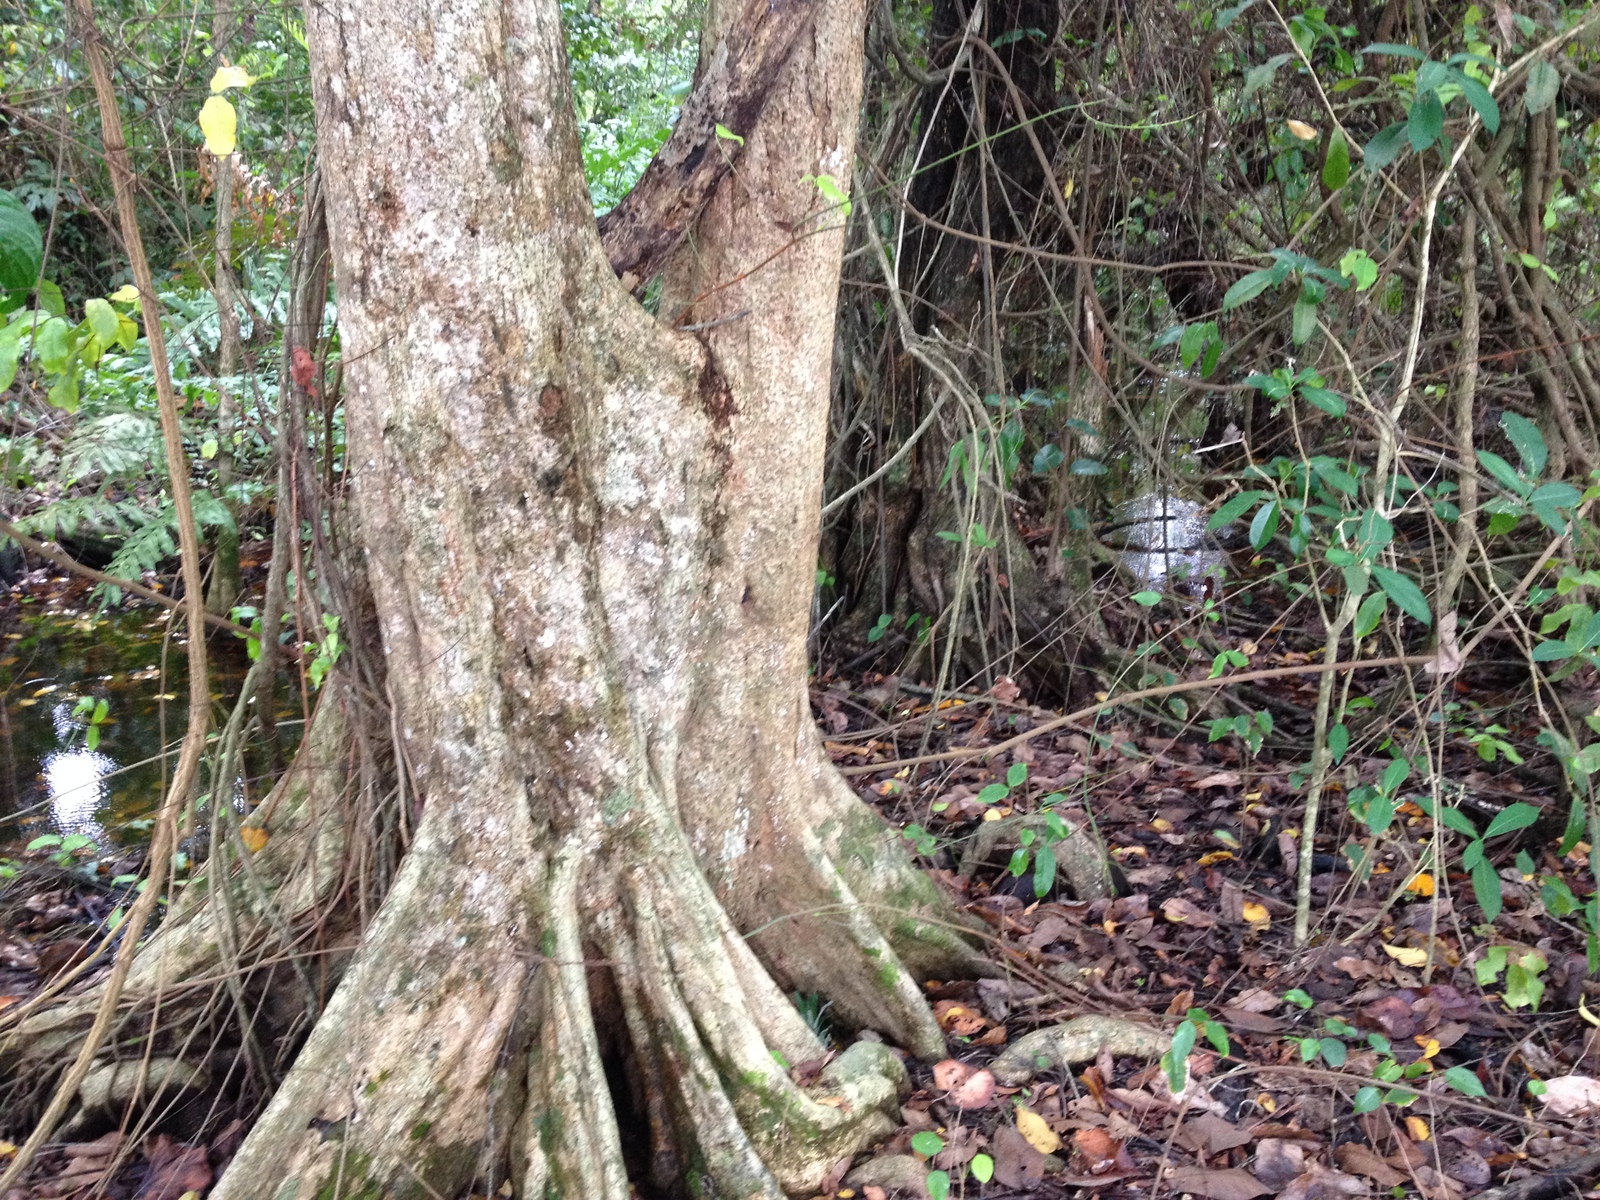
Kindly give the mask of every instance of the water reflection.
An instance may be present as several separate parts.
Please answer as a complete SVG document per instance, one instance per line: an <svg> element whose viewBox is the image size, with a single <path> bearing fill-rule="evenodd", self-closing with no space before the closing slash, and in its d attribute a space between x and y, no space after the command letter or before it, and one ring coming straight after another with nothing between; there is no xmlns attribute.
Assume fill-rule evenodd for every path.
<svg viewBox="0 0 1600 1200"><path fill-rule="evenodd" d="M1120 559L1143 586L1158 589L1170 586L1195 596L1203 592L1207 577L1221 578L1226 557L1207 531L1207 518L1200 503L1154 490L1117 505L1101 541L1120 552Z"/></svg>
<svg viewBox="0 0 1600 1200"><path fill-rule="evenodd" d="M85 736L86 724L74 718L68 704L62 701L52 708L51 715L58 739L64 747L46 755L41 764L41 774L48 790L47 800L51 821L56 831L64 835L80 834L91 838L98 844L105 840L105 830L97 818L109 795L109 779L119 765L107 755L83 745L71 745Z"/></svg>

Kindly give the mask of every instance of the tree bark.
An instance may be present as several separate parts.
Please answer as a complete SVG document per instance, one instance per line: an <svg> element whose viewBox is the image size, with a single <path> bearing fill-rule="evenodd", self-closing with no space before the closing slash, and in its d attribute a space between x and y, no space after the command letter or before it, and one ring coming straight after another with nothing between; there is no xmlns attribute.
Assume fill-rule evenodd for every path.
<svg viewBox="0 0 1600 1200"><path fill-rule="evenodd" d="M307 7L321 156L340 305L352 487L403 741L425 809L395 883L307 1045L221 1182L215 1196L453 1195L475 1180L494 1191L509 1168L519 1194L629 1195L623 1147L650 1149L639 1182L742 1197L814 1190L830 1164L888 1130L904 1068L880 1043L857 1042L807 1091L784 1068L823 1051L783 991L823 991L846 1024L874 1028L927 1057L945 1049L918 979L971 964L972 953L894 835L852 794L825 758L806 703L806 617L815 559L841 221L807 177L849 178L860 84L861 10L856 0L824 0L776 79L762 116L670 276L662 311L713 329L697 338L656 322L616 282L593 222L570 107L558 7L552 0L338 1ZM630 1084L612 1097L607 1062L621 1064Z"/></svg>

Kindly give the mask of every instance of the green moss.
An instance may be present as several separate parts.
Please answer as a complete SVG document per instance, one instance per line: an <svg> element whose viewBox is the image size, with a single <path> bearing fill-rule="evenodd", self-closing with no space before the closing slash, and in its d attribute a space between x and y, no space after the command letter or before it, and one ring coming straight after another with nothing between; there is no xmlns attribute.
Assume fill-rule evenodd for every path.
<svg viewBox="0 0 1600 1200"><path fill-rule="evenodd" d="M898 982L899 976L899 970L896 964L891 962L882 964L877 973L877 977L881 985L888 990L894 989Z"/></svg>
<svg viewBox="0 0 1600 1200"><path fill-rule="evenodd" d="M604 799L601 806L602 819L608 827L618 824L634 807L633 798L627 791L618 790L613 792Z"/></svg>
<svg viewBox="0 0 1600 1200"><path fill-rule="evenodd" d="M416 1141L420 1141L426 1137L431 1127L431 1122L426 1121L422 1121L413 1126L409 1133L411 1140Z"/></svg>
<svg viewBox="0 0 1600 1200"><path fill-rule="evenodd" d="M555 956L557 948L557 936L553 928L547 927L542 934L540 942L541 952L547 957Z"/></svg>
<svg viewBox="0 0 1600 1200"><path fill-rule="evenodd" d="M383 1190L379 1182L370 1176L371 1157L356 1150L347 1150L330 1165L328 1177L316 1191L317 1200L379 1200Z"/></svg>

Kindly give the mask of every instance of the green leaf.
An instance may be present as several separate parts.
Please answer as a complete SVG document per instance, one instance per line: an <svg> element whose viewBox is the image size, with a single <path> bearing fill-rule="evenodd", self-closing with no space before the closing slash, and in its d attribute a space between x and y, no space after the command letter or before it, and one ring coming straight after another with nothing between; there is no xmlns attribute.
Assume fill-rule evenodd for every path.
<svg viewBox="0 0 1600 1200"><path fill-rule="evenodd" d="M1258 270L1245 275L1234 283L1225 294L1223 300L1223 311L1229 311L1246 303L1263 293L1277 281L1270 270Z"/></svg>
<svg viewBox="0 0 1600 1200"><path fill-rule="evenodd" d="M925 1187L931 1200L946 1200L949 1194L951 1183L948 1173L942 1170L930 1171L925 1181Z"/></svg>
<svg viewBox="0 0 1600 1200"><path fill-rule="evenodd" d="M1427 60L1419 67L1415 76L1415 93L1420 97L1434 92L1451 81L1449 68L1438 62Z"/></svg>
<svg viewBox="0 0 1600 1200"><path fill-rule="evenodd" d="M1281 506L1275 499L1263 507L1255 516L1249 530L1249 540L1252 547L1258 551L1262 550L1275 534L1278 526Z"/></svg>
<svg viewBox="0 0 1600 1200"><path fill-rule="evenodd" d="M1152 607L1161 601L1161 593L1152 591L1142 591L1133 594L1132 599L1139 604L1145 607Z"/></svg>
<svg viewBox="0 0 1600 1200"><path fill-rule="evenodd" d="M1217 15L1214 27L1217 30L1225 30L1244 12L1253 6L1256 0L1242 0L1242 2L1231 5L1219 11Z"/></svg>
<svg viewBox="0 0 1600 1200"><path fill-rule="evenodd" d="M1501 810L1491 821L1483 836L1486 839L1527 827L1535 823L1539 818L1540 810L1527 802L1518 801Z"/></svg>
<svg viewBox="0 0 1600 1200"><path fill-rule="evenodd" d="M1303 292L1294 305L1292 315L1292 339L1295 346L1304 345L1317 330L1317 302L1310 299Z"/></svg>
<svg viewBox="0 0 1600 1200"><path fill-rule="evenodd" d="M1354 636L1358 638L1367 637L1378 627L1387 609L1388 597L1385 591L1380 590L1366 597L1358 611L1354 627Z"/></svg>
<svg viewBox="0 0 1600 1200"><path fill-rule="evenodd" d="M840 210L842 216L848 217L852 210L852 203L833 175L824 173L807 179L814 183L825 200Z"/></svg>
<svg viewBox="0 0 1600 1200"><path fill-rule="evenodd" d="M931 1157L941 1151L944 1147L944 1143L937 1133L924 1130L913 1135L911 1141L911 1147L914 1152L925 1157Z"/></svg>
<svg viewBox="0 0 1600 1200"><path fill-rule="evenodd" d="M1378 277L1379 269L1377 264L1364 249L1352 248L1340 259L1339 268L1341 275L1353 280L1357 291L1364 291L1372 286Z"/></svg>
<svg viewBox="0 0 1600 1200"><path fill-rule="evenodd" d="M1482 1083L1473 1071L1463 1066L1448 1068L1443 1074L1443 1079L1448 1086L1468 1096L1478 1098L1486 1098L1487 1093Z"/></svg>
<svg viewBox="0 0 1600 1200"><path fill-rule="evenodd" d="M1418 586L1403 574L1386 568L1374 567L1371 572L1381 588L1400 609L1423 625L1431 625L1432 617L1426 597Z"/></svg>
<svg viewBox="0 0 1600 1200"><path fill-rule="evenodd" d="M34 333L33 343L35 359L44 370L52 374L58 374L65 370L71 351L69 338L72 328L64 319L53 317L39 324Z"/></svg>
<svg viewBox="0 0 1600 1200"><path fill-rule="evenodd" d="M85 317L90 330L104 345L108 346L116 342L119 334L119 320L118 315L109 302L102 298L94 297L85 301Z"/></svg>
<svg viewBox="0 0 1600 1200"><path fill-rule="evenodd" d="M1024 763L1018 762L1013 764L1007 769L1006 782L1009 787L1016 788L1026 782L1028 775L1028 766Z"/></svg>
<svg viewBox="0 0 1600 1200"><path fill-rule="evenodd" d="M1330 191L1336 191L1344 186L1348 180L1350 172L1350 159L1348 145L1341 130L1335 129L1330 138L1321 175L1322 184Z"/></svg>
<svg viewBox="0 0 1600 1200"><path fill-rule="evenodd" d="M994 804L1006 799L1009 794L1009 788L1004 784L996 782L985 786L976 797L979 802L985 804Z"/></svg>
<svg viewBox="0 0 1600 1200"><path fill-rule="evenodd" d="M745 143L745 138L733 132L721 123L717 123L714 128L716 137L723 140L727 140L735 142L742 147Z"/></svg>
<svg viewBox="0 0 1600 1200"><path fill-rule="evenodd" d="M1108 474L1108 470L1102 463L1096 460L1087 458L1079 458L1072 461L1070 473L1083 476Z"/></svg>
<svg viewBox="0 0 1600 1200"><path fill-rule="evenodd" d="M1492 924L1503 910L1503 898L1500 879L1491 862L1485 857L1480 857L1469 869L1474 894L1483 912L1485 921ZM1482 846L1480 842L1472 845Z"/></svg>
<svg viewBox="0 0 1600 1200"><path fill-rule="evenodd" d="M1492 135L1498 131L1500 123L1500 114L1498 106L1493 96L1484 85L1459 71L1453 71L1451 80L1460 88L1465 99L1478 114L1486 130Z"/></svg>
<svg viewBox="0 0 1600 1200"><path fill-rule="evenodd" d="M0 291L19 291L31 289L37 284L43 257L43 235L30 210L9 191L0 190Z"/></svg>
<svg viewBox="0 0 1600 1200"><path fill-rule="evenodd" d="M1536 114L1541 113L1553 105L1561 88L1560 75L1552 65L1542 60L1533 65L1528 74L1526 85L1526 106L1529 113Z"/></svg>
<svg viewBox="0 0 1600 1200"><path fill-rule="evenodd" d="M1288 991L1283 995L1283 1000L1304 1009L1310 1009L1314 1004L1314 1000L1305 990L1296 988Z"/></svg>
<svg viewBox="0 0 1600 1200"><path fill-rule="evenodd" d="M1330 728L1327 735L1327 744L1333 762L1336 766L1342 759L1348 748L1350 737L1348 728L1345 724L1341 723Z"/></svg>
<svg viewBox="0 0 1600 1200"><path fill-rule="evenodd" d="M1227 500L1208 521L1207 527L1208 531L1213 531L1226 525L1237 519L1261 500L1270 498L1269 493L1258 491L1242 492Z"/></svg>
<svg viewBox="0 0 1600 1200"><path fill-rule="evenodd" d="M1279 69L1294 56L1285 53L1274 56L1263 63L1248 70L1245 75L1243 97L1247 99L1271 81Z"/></svg>
<svg viewBox="0 0 1600 1200"><path fill-rule="evenodd" d="M1396 123L1387 127L1374 137L1364 148L1364 163L1368 170L1376 172L1390 165L1398 157L1405 147L1407 127L1405 123Z"/></svg>
<svg viewBox="0 0 1600 1200"><path fill-rule="evenodd" d="M1374 1111L1380 1107L1382 1094L1379 1088L1372 1086L1366 1086L1358 1089L1352 1100L1353 1111L1358 1114L1362 1114Z"/></svg>
<svg viewBox="0 0 1600 1200"><path fill-rule="evenodd" d="M1507 410L1502 415L1500 424L1519 453L1524 474L1531 479L1536 479L1543 471L1548 459L1548 450L1544 436L1536 424L1517 413Z"/></svg>
<svg viewBox="0 0 1600 1200"><path fill-rule="evenodd" d="M1554 662L1563 661L1573 656L1575 652L1566 640L1552 639L1540 643L1535 647L1531 657L1534 662Z"/></svg>
<svg viewBox="0 0 1600 1200"><path fill-rule="evenodd" d="M1336 1038L1326 1037L1319 1040L1319 1046L1323 1059L1332 1067L1336 1069L1343 1066L1347 1058L1347 1048L1344 1042Z"/></svg>
<svg viewBox="0 0 1600 1200"><path fill-rule="evenodd" d="M973 1177L981 1184L986 1184L992 1179L994 1171L994 1160L988 1154L980 1153L974 1156L970 1163L970 1167Z"/></svg>
<svg viewBox="0 0 1600 1200"><path fill-rule="evenodd" d="M1035 474L1045 474L1058 468L1064 460L1064 456L1060 448L1054 443L1048 443L1040 447L1033 458L1032 469Z"/></svg>
<svg viewBox="0 0 1600 1200"><path fill-rule="evenodd" d="M1373 43L1356 52L1363 55L1370 54L1377 54L1410 58L1418 60L1424 60L1424 55L1416 48L1406 45L1391 43Z"/></svg>
<svg viewBox="0 0 1600 1200"><path fill-rule="evenodd" d="M1406 124L1406 135L1413 149L1418 152L1422 152L1434 144L1442 134L1444 121L1443 107L1436 94L1428 93L1415 100L1410 107Z"/></svg>
<svg viewBox="0 0 1600 1200"><path fill-rule="evenodd" d="M1491 451L1480 450L1475 453L1479 462L1499 483L1519 497L1527 497L1532 489L1530 485L1505 459Z"/></svg>
<svg viewBox="0 0 1600 1200"><path fill-rule="evenodd" d="M1042 897L1048 894L1054 885L1058 862L1054 849L1048 845L1039 845L1035 857L1034 890L1036 897Z"/></svg>

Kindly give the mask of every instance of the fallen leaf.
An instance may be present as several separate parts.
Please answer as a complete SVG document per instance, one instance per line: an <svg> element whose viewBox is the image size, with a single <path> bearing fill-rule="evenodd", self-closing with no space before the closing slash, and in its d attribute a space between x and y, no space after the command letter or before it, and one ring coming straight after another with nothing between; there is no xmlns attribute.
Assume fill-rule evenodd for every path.
<svg viewBox="0 0 1600 1200"><path fill-rule="evenodd" d="M1588 1076L1568 1075L1545 1080L1545 1091L1539 1098L1547 1115L1558 1117L1585 1117L1600 1116L1600 1080Z"/></svg>
<svg viewBox="0 0 1600 1200"><path fill-rule="evenodd" d="M1308 1171L1294 1180L1279 1193L1279 1200L1335 1200L1342 1196L1362 1195L1368 1193L1368 1187L1361 1179L1323 1166L1313 1160L1308 1166Z"/></svg>
<svg viewBox="0 0 1600 1200"><path fill-rule="evenodd" d="M1073 1136L1073 1147L1084 1171L1092 1175L1100 1175L1116 1166L1123 1144L1102 1128L1091 1127L1076 1131Z"/></svg>
<svg viewBox="0 0 1600 1200"><path fill-rule="evenodd" d="M996 1130L993 1140L994 1178L1002 1187L1018 1190L1031 1190L1042 1180L1047 1157L1028 1142L1026 1137L1016 1129L1008 1125L1003 1125Z"/></svg>
<svg viewBox="0 0 1600 1200"><path fill-rule="evenodd" d="M935 1086L948 1094L949 1098L958 1108L965 1109L981 1108L989 1104L994 1098L996 1083L990 1070L977 1068L969 1064L950 1059L935 1065L933 1075Z"/></svg>
<svg viewBox="0 0 1600 1200"><path fill-rule="evenodd" d="M1209 928L1217 924L1216 918L1181 896L1175 896L1162 903L1162 913L1170 922L1187 924L1197 928Z"/></svg>
<svg viewBox="0 0 1600 1200"><path fill-rule="evenodd" d="M1294 119L1286 120L1286 129L1297 139L1303 141L1315 141L1319 137L1317 130L1307 123Z"/></svg>
<svg viewBox="0 0 1600 1200"><path fill-rule="evenodd" d="M1040 1115L1025 1107L1019 1106L1016 1110L1016 1126L1018 1131L1034 1149L1043 1154L1051 1154L1062 1146L1062 1140Z"/></svg>
<svg viewBox="0 0 1600 1200"><path fill-rule="evenodd" d="M1264 928L1270 925L1270 914L1265 905L1252 901L1247 901L1243 904L1242 911L1243 919L1253 927Z"/></svg>
<svg viewBox="0 0 1600 1200"><path fill-rule="evenodd" d="M1251 1171L1255 1177L1275 1191L1280 1190L1304 1173L1307 1147L1298 1141L1275 1138L1263 1138L1257 1144L1255 1161Z"/></svg>
<svg viewBox="0 0 1600 1200"><path fill-rule="evenodd" d="M1274 1190L1261 1182L1248 1172L1239 1168L1215 1169L1195 1167L1181 1167L1171 1171L1163 1178L1175 1191L1208 1197L1212 1200L1253 1200L1257 1197L1270 1194Z"/></svg>
<svg viewBox="0 0 1600 1200"><path fill-rule="evenodd" d="M1254 1013L1268 1013L1279 1007L1284 1001L1279 993L1265 988L1253 987L1239 993L1229 1002L1229 1006L1242 1011Z"/></svg>
<svg viewBox="0 0 1600 1200"><path fill-rule="evenodd" d="M1242 780L1238 772L1231 771L1219 771L1208 775L1189 785L1196 790L1202 790L1217 787L1231 787L1238 786Z"/></svg>
<svg viewBox="0 0 1600 1200"><path fill-rule="evenodd" d="M1427 872L1420 872L1405 885L1407 890L1421 897L1432 897L1436 891L1436 882L1433 876Z"/></svg>
<svg viewBox="0 0 1600 1200"><path fill-rule="evenodd" d="M1429 1140L1431 1133L1429 1126L1425 1119L1414 1115L1410 1115L1405 1118L1406 1131L1413 1141L1422 1142Z"/></svg>
<svg viewBox="0 0 1600 1200"><path fill-rule="evenodd" d="M1384 952L1403 966L1410 967L1420 967L1426 963L1428 955L1426 950L1416 948L1399 946L1385 943L1381 946Z"/></svg>
<svg viewBox="0 0 1600 1200"><path fill-rule="evenodd" d="M1339 1166L1345 1171L1372 1179L1382 1187L1389 1188L1404 1184L1409 1179L1406 1174L1395 1169L1366 1144L1348 1141L1335 1149L1335 1158Z"/></svg>
<svg viewBox="0 0 1600 1200"><path fill-rule="evenodd" d="M944 1000L936 1003L934 1009L934 1015L941 1029L959 1036L971 1036L981 1031L988 1022L980 1013L968 1006L955 1001Z"/></svg>

